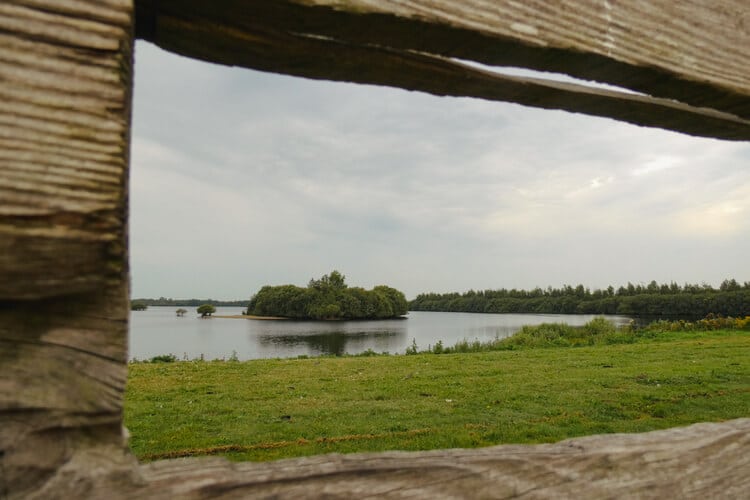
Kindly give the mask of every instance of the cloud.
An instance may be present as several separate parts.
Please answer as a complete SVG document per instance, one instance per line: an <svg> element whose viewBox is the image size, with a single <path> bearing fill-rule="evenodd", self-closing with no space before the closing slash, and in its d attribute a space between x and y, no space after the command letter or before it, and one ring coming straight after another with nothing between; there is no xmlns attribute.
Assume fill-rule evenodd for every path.
<svg viewBox="0 0 750 500"><path fill-rule="evenodd" d="M247 297L265 283L301 283L337 268L357 285L392 284L412 296L422 292L508 287L527 288L578 282L593 287L654 280L719 282L729 276L748 281L744 253L750 250L747 221L750 145L695 138L581 115L461 98L441 98L395 89L306 80L212 65L173 56L140 41L137 46L132 172L131 232L133 292L136 296L212 296L216 298Z"/></svg>
<svg viewBox="0 0 750 500"><path fill-rule="evenodd" d="M644 164L635 168L631 173L635 176L647 175L676 167L681 163L681 159L670 156L664 156L662 157L658 157L648 161Z"/></svg>

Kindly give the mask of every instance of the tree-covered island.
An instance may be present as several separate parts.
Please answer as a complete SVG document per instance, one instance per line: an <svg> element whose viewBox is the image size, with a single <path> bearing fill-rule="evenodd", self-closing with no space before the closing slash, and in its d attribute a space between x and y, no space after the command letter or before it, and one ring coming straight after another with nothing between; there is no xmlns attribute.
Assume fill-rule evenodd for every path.
<svg viewBox="0 0 750 500"><path fill-rule="evenodd" d="M407 300L402 292L388 286L380 285L368 290L358 287L349 287L345 282L345 276L334 270L330 274L322 276L319 280L311 279L306 289L295 285L265 286L251 298L246 313L247 315L280 317L296 319L335 320L360 319L383 319L400 317L407 314Z"/></svg>

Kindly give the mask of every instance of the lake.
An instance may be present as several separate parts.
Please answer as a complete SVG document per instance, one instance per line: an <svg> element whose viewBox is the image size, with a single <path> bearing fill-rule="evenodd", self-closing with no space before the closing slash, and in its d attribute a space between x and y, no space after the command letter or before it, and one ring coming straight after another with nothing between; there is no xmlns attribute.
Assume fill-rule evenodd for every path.
<svg viewBox="0 0 750 500"><path fill-rule="evenodd" d="M153 306L144 311L135 311L130 313L130 359L144 360L161 354L173 354L180 359L194 359L203 356L205 360L228 358L235 354L241 360L265 358L284 358L301 356L356 354L371 349L376 352L404 353L414 340L421 351L441 340L445 346L452 346L462 339L486 341L509 336L525 325L555 322L578 326L590 321L596 315L486 314L433 312L410 312L406 319L334 322L320 321L262 320L219 318L200 319L192 307L184 317L176 317L176 307L159 307ZM240 315L243 309L239 307L217 307L216 315ZM631 319L623 316L606 316L617 324L627 323Z"/></svg>

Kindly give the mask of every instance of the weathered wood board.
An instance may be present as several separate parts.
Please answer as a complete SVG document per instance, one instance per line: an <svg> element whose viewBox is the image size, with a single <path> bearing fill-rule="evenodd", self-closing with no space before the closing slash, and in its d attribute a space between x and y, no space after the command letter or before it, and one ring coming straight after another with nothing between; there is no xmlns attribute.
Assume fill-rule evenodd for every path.
<svg viewBox="0 0 750 500"><path fill-rule="evenodd" d="M423 0L254 0L226 0L208 3L197 0L137 0L137 35L177 53L214 62L307 77L395 86L439 95L468 96L609 117L639 125L665 128L695 135L734 140L750 140L750 51L750 21L746 4L741 0L705 1L601 1ZM642 95L536 78L511 77L460 62L469 61L495 66L512 66L560 73L630 89Z"/></svg>
<svg viewBox="0 0 750 500"><path fill-rule="evenodd" d="M584 499L618 498L661 499L746 499L750 484L750 418L717 424L707 423L641 434L600 435L569 440L554 444L530 446L510 445L471 450L443 450L424 452L392 452L344 455L328 455L263 463L231 463L222 459L175 459L142 465L133 472L122 459L118 463L108 457L107 465L120 467L121 474L74 478L72 466L68 476L63 475L48 484L35 498L77 498L83 492L91 498L212 499L275 498L317 498L340 499L364 498L495 499L525 498ZM96 456L77 464L91 466Z"/></svg>
<svg viewBox="0 0 750 500"><path fill-rule="evenodd" d="M131 97L132 5L130 1L5 0L0 3L0 499L25 497L74 462L76 457L102 447L122 449L122 399L126 379L128 299L127 247L127 178Z"/></svg>
<svg viewBox="0 0 750 500"><path fill-rule="evenodd" d="M0 300L35 299L92 291L107 283L119 284L125 274L126 171L129 143L131 44L131 14L127 1L111 2L108 8L98 2L36 1L8 0L0 3L0 185Z"/></svg>
<svg viewBox="0 0 750 500"><path fill-rule="evenodd" d="M461 498L591 498L681 498L746 498L750 487L750 418L719 424L704 424L643 434L591 436L548 445L527 446L511 445L472 450L445 450L416 453L394 452L372 454L332 455L259 464L232 464L217 460L173 460L141 466L144 479L161 494L193 495L197 498L360 498L364 497L452 499Z"/></svg>

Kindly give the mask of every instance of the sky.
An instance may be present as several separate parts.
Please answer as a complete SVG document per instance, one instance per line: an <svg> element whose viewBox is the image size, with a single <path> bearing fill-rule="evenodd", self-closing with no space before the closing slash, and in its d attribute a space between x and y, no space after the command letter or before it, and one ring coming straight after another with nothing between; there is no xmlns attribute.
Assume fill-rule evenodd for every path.
<svg viewBox="0 0 750 500"><path fill-rule="evenodd" d="M649 282L706 283L717 287L727 277L750 282L750 144L699 138L576 114L466 98L448 98L390 88L310 80L215 65L174 55L145 42L137 42L136 53L130 196L131 289L133 297L248 299L263 285L302 285L335 269L346 275L349 286L389 285L403 291L410 300L420 293L512 288L529 289L581 284L592 289Z"/></svg>

